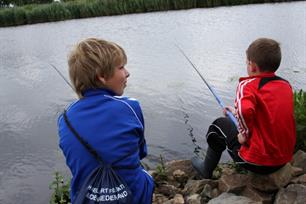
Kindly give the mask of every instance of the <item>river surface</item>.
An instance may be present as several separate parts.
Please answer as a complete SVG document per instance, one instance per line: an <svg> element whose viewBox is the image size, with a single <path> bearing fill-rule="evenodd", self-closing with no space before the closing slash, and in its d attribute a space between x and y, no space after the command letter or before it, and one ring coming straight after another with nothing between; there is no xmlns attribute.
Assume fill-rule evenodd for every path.
<svg viewBox="0 0 306 204"><path fill-rule="evenodd" d="M189 159L194 153L195 143L205 149L204 136L211 121L222 114L221 110L205 85L174 45L178 43L228 106L233 103L235 89L239 76L246 76L245 50L252 41L259 37L267 37L275 39L281 43L283 58L278 74L290 81L294 89L306 89L306 2L253 5L199 9L84 19L7 28L0 28L0 177L0 204L44 204L49 202L50 192L48 186L52 179L53 172L57 170L69 176L70 174L58 145L58 140L56 123L58 115L62 112L66 105L75 100L76 96L50 65L54 65L68 78L66 59L69 51L77 41L89 37L102 38L116 42L124 48L128 56L127 67L131 74L125 94L138 99L141 103L146 121L146 135L149 151L149 155L146 161L152 168L158 161L161 154L165 160L180 159ZM223 161L227 160L229 156L223 155Z"/></svg>

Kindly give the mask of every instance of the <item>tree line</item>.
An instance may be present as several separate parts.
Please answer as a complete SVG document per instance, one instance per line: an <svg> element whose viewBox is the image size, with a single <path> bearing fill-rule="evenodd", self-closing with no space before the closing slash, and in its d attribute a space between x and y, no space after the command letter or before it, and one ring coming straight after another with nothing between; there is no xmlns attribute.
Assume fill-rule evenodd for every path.
<svg viewBox="0 0 306 204"><path fill-rule="evenodd" d="M54 1L52 0L0 0L0 7L5 8L5 7L16 6L20 6L30 4L40 4L51 3Z"/></svg>
<svg viewBox="0 0 306 204"><path fill-rule="evenodd" d="M91 17L106 16L119 15L135 13L141 13L159 11L178 10L183 9L216 7L221 6L229 6L260 3L297 1L299 0L0 0L1 4L0 11L0 27L13 26L38 23L59 21L63 20L85 18Z"/></svg>

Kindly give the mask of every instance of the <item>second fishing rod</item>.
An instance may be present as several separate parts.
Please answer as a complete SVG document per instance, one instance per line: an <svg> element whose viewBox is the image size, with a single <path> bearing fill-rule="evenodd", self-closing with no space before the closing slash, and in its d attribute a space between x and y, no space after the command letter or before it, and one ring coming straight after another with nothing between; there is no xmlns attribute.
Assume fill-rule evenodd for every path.
<svg viewBox="0 0 306 204"><path fill-rule="evenodd" d="M191 65L197 73L208 88L215 98L223 110L226 110L226 114L235 125L238 129L238 122L237 120L231 111L227 110L223 102L219 96L218 96L214 90L208 83L196 67L192 62L190 59L180 47L176 44L175 45L178 49L183 55Z"/></svg>

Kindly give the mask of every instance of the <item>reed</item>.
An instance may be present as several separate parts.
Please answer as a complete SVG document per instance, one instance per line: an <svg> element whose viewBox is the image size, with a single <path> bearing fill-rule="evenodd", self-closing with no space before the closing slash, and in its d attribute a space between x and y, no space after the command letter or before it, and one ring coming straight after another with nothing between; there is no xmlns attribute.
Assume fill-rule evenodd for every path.
<svg viewBox="0 0 306 204"><path fill-rule="evenodd" d="M0 15L0 25L7 26L21 25L26 24L27 21L26 16L26 11L25 13L24 9L20 8L16 7L18 8L9 9L5 9L1 10Z"/></svg>
<svg viewBox="0 0 306 204"><path fill-rule="evenodd" d="M48 22L48 16L46 11L48 8L48 6L42 5L43 6L38 6L33 8L30 12L26 12L27 22L29 24L39 23Z"/></svg>
<svg viewBox="0 0 306 204"><path fill-rule="evenodd" d="M302 150L306 152L306 92L302 90L300 90L294 92L294 109L295 113L296 131L296 142L295 151L300 150Z"/></svg>
<svg viewBox="0 0 306 204"><path fill-rule="evenodd" d="M65 8L70 12L71 18L78 19L78 18L82 18L82 15L84 15L83 12L85 11L81 11L82 7L81 7L80 3L76 2L69 2L65 4Z"/></svg>
<svg viewBox="0 0 306 204"><path fill-rule="evenodd" d="M45 12L46 12L46 16L48 17L48 21L59 21L72 18L71 17L71 14L69 10L65 7L65 5L58 3L53 3L49 6L48 6Z"/></svg>
<svg viewBox="0 0 306 204"><path fill-rule="evenodd" d="M0 27L21 25L64 20L102 16L119 15L135 13L139 13L159 11L175 10L197 8L224 6L228 6L246 4L276 2L280 2L297 1L295 0L76 0L72 1L68 1L61 3L42 4L36 5L35 4L12 8L4 8L0 9Z"/></svg>

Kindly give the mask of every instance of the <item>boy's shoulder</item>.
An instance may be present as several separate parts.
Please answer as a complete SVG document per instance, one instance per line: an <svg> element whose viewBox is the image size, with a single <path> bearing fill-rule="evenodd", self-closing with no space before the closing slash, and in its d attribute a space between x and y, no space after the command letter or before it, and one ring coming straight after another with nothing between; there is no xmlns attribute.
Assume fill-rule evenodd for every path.
<svg viewBox="0 0 306 204"><path fill-rule="evenodd" d="M262 74L254 76L243 77L239 78L239 84L251 84L259 86L257 88L259 89L269 82L276 81L284 83L290 86L290 83L285 79L276 75L273 73L270 73L266 74Z"/></svg>
<svg viewBox="0 0 306 204"><path fill-rule="evenodd" d="M115 96L105 95L105 97L107 97L115 101L117 101L123 103L127 103L131 105L139 105L139 103L137 99L131 97L125 96Z"/></svg>
<svg viewBox="0 0 306 204"><path fill-rule="evenodd" d="M130 112L133 113L137 119L139 123L142 128L144 127L144 122L141 108L139 103L137 99L125 96L106 96L108 97L124 106L125 107L125 111L126 110L132 111Z"/></svg>
<svg viewBox="0 0 306 204"><path fill-rule="evenodd" d="M243 77L239 78L239 82L238 87L239 90L244 89L244 90L249 89L247 90L252 89L256 90L256 86L257 87L260 80L260 78L256 76L252 76L248 77Z"/></svg>
<svg viewBox="0 0 306 204"><path fill-rule="evenodd" d="M129 109L131 109L134 113L134 111L139 112L141 112L141 109L140 104L138 100L134 98L125 96L114 96L106 95L104 96L112 100L117 103L119 104L117 105L122 105Z"/></svg>

